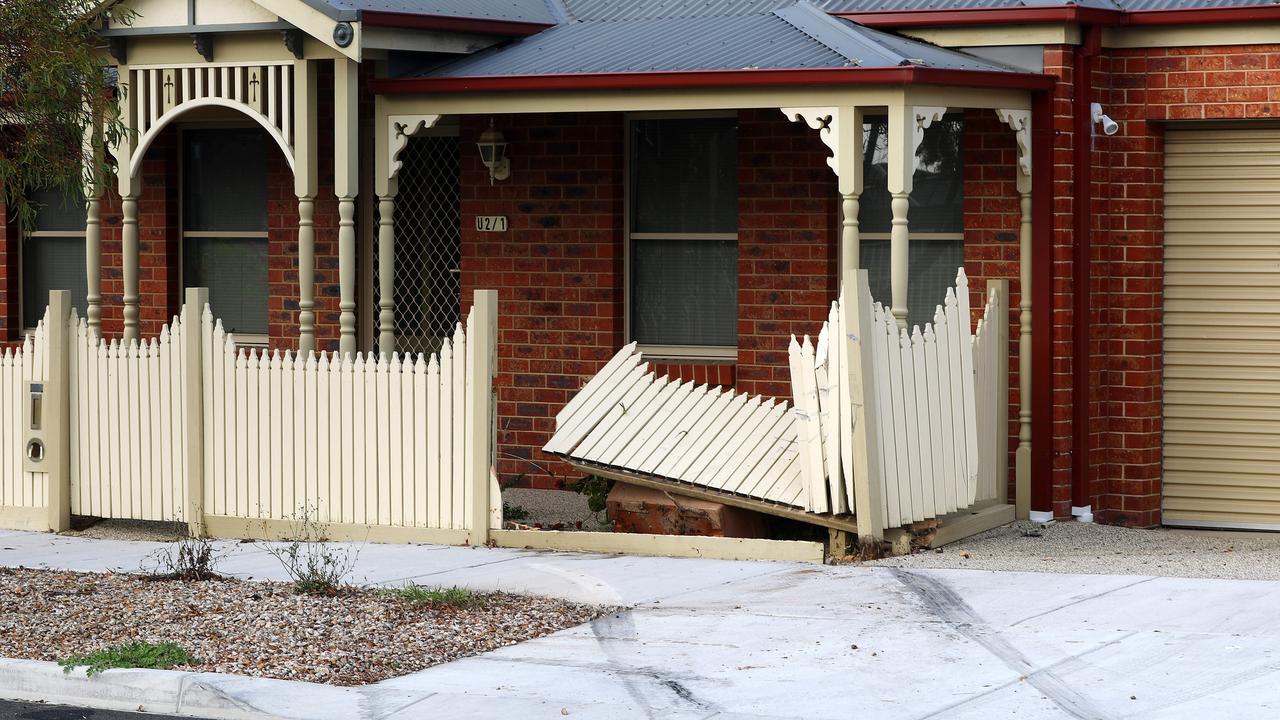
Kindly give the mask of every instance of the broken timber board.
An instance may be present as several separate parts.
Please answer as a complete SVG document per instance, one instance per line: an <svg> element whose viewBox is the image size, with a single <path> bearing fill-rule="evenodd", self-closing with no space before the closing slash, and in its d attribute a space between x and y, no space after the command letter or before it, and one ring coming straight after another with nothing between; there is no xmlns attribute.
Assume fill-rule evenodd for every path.
<svg viewBox="0 0 1280 720"><path fill-rule="evenodd" d="M855 515L837 516L814 514L795 508L699 486L637 474L624 469L600 465L568 457L561 456L564 461L583 472L604 477L625 483L672 493L692 498L717 502L804 523L841 530L856 534L857 526Z"/></svg>
<svg viewBox="0 0 1280 720"><path fill-rule="evenodd" d="M1014 522L1015 518L1014 505L993 501L989 503L980 503L976 506L940 517L938 531L928 546L934 548L964 539L973 535Z"/></svg>

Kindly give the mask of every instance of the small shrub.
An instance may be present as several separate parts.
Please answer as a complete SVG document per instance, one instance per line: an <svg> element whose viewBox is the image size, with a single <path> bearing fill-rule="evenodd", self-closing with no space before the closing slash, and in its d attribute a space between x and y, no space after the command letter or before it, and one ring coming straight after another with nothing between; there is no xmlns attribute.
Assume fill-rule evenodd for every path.
<svg viewBox="0 0 1280 720"><path fill-rule="evenodd" d="M222 558L215 550L212 542L204 538L185 538L170 546L158 550L147 556L151 567L143 569L154 579L195 581L220 579L221 575L215 569Z"/></svg>
<svg viewBox="0 0 1280 720"><path fill-rule="evenodd" d="M605 510L607 506L607 497L613 486L615 481L595 475L589 475L565 485L566 489L587 496L589 509L593 512L599 513Z"/></svg>
<svg viewBox="0 0 1280 720"><path fill-rule="evenodd" d="M413 604L444 606L462 608L473 606L481 600L481 596L470 590L454 586L449 588L439 587L430 587L411 584L402 587L389 589L387 592L401 600Z"/></svg>
<svg viewBox="0 0 1280 720"><path fill-rule="evenodd" d="M162 669L182 665L192 665L200 662L184 648L172 642L154 644L140 641L133 642L112 646L82 655L69 657L58 662L67 674L77 667L87 666L86 674L91 676L106 670L116 668L133 668Z"/></svg>
<svg viewBox="0 0 1280 720"><path fill-rule="evenodd" d="M528 510L519 505L514 505L507 503L503 503L503 518L506 520L512 520L516 521L528 519L530 515Z"/></svg>
<svg viewBox="0 0 1280 720"><path fill-rule="evenodd" d="M295 517L294 538L283 546L267 546L265 550L280 562L293 583L295 592L302 594L331 595L339 591L354 568L358 557L358 550L332 546L324 542L322 529L309 510L304 510L301 515Z"/></svg>

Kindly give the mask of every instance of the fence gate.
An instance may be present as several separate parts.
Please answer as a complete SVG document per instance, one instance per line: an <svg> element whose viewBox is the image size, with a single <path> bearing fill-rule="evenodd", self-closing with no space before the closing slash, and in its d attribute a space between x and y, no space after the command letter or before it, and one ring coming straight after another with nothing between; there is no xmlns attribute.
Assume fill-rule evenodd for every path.
<svg viewBox="0 0 1280 720"><path fill-rule="evenodd" d="M397 352L432 353L440 349L443 339L452 335L459 319L460 289L461 224L458 142L455 128L443 127L436 132L445 134L414 136L402 154L403 168L399 174L395 213L394 290ZM375 250L375 278L381 270L376 265L378 254ZM374 303L376 324L378 306ZM375 287L375 301L380 298Z"/></svg>

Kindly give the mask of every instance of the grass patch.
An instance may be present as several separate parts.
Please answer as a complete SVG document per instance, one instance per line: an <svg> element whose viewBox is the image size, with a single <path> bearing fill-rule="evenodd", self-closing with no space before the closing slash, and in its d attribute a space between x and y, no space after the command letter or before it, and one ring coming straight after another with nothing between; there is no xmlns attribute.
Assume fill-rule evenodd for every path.
<svg viewBox="0 0 1280 720"><path fill-rule="evenodd" d="M87 666L87 675L92 676L105 670L116 668L133 668L162 669L182 665L192 665L200 663L184 647L171 642L155 644L135 641L105 648L82 655L69 657L58 662L67 674L77 667Z"/></svg>
<svg viewBox="0 0 1280 720"><path fill-rule="evenodd" d="M443 606L458 608L463 608L476 605L481 601L482 596L468 589L457 587L430 587L411 584L387 590L388 594L411 604Z"/></svg>

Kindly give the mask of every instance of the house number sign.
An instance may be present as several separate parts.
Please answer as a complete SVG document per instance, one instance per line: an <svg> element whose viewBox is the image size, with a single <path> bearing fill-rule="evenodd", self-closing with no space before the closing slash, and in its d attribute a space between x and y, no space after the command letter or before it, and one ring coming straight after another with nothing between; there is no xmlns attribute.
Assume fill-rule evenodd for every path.
<svg viewBox="0 0 1280 720"><path fill-rule="evenodd" d="M476 216L476 230L479 232L506 232L508 229L508 220L506 216Z"/></svg>

